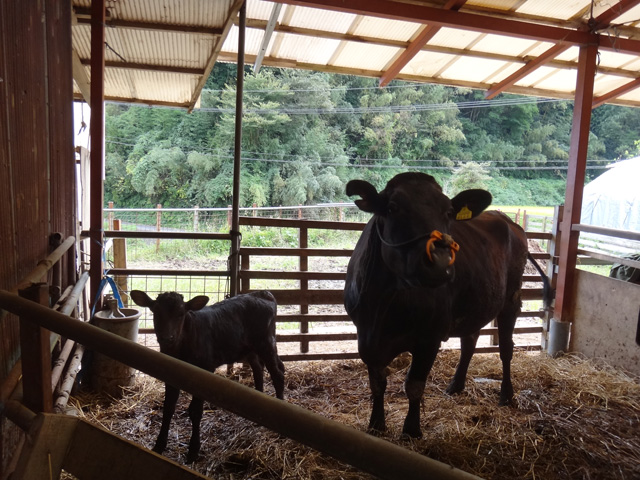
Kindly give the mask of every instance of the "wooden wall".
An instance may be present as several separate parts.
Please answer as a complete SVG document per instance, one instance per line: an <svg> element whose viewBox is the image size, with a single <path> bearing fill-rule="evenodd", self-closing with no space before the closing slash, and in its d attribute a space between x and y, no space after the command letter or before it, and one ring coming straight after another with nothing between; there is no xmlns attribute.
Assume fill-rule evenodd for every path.
<svg viewBox="0 0 640 480"><path fill-rule="evenodd" d="M594 274L578 269L576 277L576 289L575 322L571 330L570 351L579 352L590 358L601 358L610 364L640 376L640 346L635 343L640 321L640 286L635 284Z"/></svg>
<svg viewBox="0 0 640 480"><path fill-rule="evenodd" d="M58 231L65 237L75 234L75 191L73 143L71 44L71 11L69 3L47 0L37 2L18 0L3 0L0 4L0 288L10 290L49 253L49 235ZM0 313L0 383L20 356L18 322L16 318ZM18 441L19 433L11 423L0 416L0 471L4 472ZM75 270L74 262L67 262L63 276L63 286L72 282Z"/></svg>

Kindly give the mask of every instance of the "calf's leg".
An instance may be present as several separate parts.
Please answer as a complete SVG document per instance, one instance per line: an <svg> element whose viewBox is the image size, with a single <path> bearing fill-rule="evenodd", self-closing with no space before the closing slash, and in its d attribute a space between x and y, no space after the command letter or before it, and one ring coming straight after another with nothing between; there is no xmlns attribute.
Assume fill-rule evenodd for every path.
<svg viewBox="0 0 640 480"><path fill-rule="evenodd" d="M284 399L284 384L285 386L284 376L285 368L283 363L277 355L274 351L274 354L263 360L269 373L275 390L276 397L279 399Z"/></svg>
<svg viewBox="0 0 640 480"><path fill-rule="evenodd" d="M189 416L192 424L192 433L189 445L188 455L187 453L186 463L193 463L198 457L201 445L200 440L200 425L203 414L203 410L204 400L194 397L193 397L188 409Z"/></svg>
<svg viewBox="0 0 640 480"><path fill-rule="evenodd" d="M169 429L172 418L175 411L175 407L179 396L180 390L168 384L165 384L165 395L163 407L163 415L161 428L154 447L153 446L153 451L160 454L165 450L167 442Z"/></svg>
<svg viewBox="0 0 640 480"><path fill-rule="evenodd" d="M384 406L384 395L386 390L387 384L388 369L385 367L368 366L368 372L373 404L372 405L372 411L368 428L370 432L375 433L379 432L380 433L386 430Z"/></svg>
<svg viewBox="0 0 640 480"><path fill-rule="evenodd" d="M454 375L445 392L450 395L458 393L464 390L468 368L472 357L475 351L477 341L479 337L479 332L461 338L461 352L459 362Z"/></svg>
<svg viewBox="0 0 640 480"><path fill-rule="evenodd" d="M264 390L264 365L261 360L256 354L251 354L246 357L246 360L249 364L251 368L254 380L254 388L261 392Z"/></svg>

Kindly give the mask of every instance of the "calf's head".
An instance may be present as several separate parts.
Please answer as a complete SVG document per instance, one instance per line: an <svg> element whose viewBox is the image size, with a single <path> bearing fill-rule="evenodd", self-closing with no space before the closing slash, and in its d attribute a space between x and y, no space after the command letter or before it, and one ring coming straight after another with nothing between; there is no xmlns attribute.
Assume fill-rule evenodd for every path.
<svg viewBox="0 0 640 480"><path fill-rule="evenodd" d="M382 258L386 265L401 281L406 287L435 287L452 279L454 274L455 255L459 247L453 238L449 235L452 222L468 220L480 214L491 202L492 198L489 192L477 189L467 190L450 199L443 193L441 188L432 176L422 173L411 172L400 174L391 179L383 190L378 193L374 186L364 180L352 180L347 184L346 191L348 196L358 195L362 197L354 202L361 210L375 214L371 234L379 237Z"/></svg>
<svg viewBox="0 0 640 480"><path fill-rule="evenodd" d="M153 318L154 328L161 352L175 357L178 353L179 343L183 330L185 318L189 311L196 311L205 307L209 300L209 297L201 295L193 298L185 303L181 294L174 292L161 293L156 300L151 299L145 292L137 290L130 291L130 296L137 305L149 308L153 314Z"/></svg>

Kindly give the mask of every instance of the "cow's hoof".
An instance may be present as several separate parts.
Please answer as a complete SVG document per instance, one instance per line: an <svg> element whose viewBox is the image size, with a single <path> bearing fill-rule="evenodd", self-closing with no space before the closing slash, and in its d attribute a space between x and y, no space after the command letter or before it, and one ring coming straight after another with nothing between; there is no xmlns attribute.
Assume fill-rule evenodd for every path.
<svg viewBox="0 0 640 480"><path fill-rule="evenodd" d="M451 396L460 393L464 390L465 386L464 383L458 383L454 381L452 381L448 386L445 391L446 394Z"/></svg>
<svg viewBox="0 0 640 480"><path fill-rule="evenodd" d="M186 457L185 463L187 464L191 464L195 462L198 458L199 457L199 453L197 452L195 453L189 452Z"/></svg>
<svg viewBox="0 0 640 480"><path fill-rule="evenodd" d="M509 406L513 405L513 397L507 398L503 398L501 397L499 401L499 406Z"/></svg>
<svg viewBox="0 0 640 480"><path fill-rule="evenodd" d="M420 429L406 428L405 426L401 435L401 439L405 440L414 439L419 439L423 437L422 433Z"/></svg>
<svg viewBox="0 0 640 480"><path fill-rule="evenodd" d="M386 425L384 421L380 422L370 422L370 423L367 430L368 433L375 436L381 436L385 433L386 429Z"/></svg>

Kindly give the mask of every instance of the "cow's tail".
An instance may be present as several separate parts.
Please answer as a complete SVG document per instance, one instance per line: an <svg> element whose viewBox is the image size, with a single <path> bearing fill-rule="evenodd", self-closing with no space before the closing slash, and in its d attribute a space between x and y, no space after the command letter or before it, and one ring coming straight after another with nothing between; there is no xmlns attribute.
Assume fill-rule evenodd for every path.
<svg viewBox="0 0 640 480"><path fill-rule="evenodd" d="M530 252L528 254L528 258L531 262L540 275L542 279L543 287L543 300L544 308L547 309L549 308L554 298L554 293L555 293L551 287L550 281L548 277L541 267L533 257Z"/></svg>

